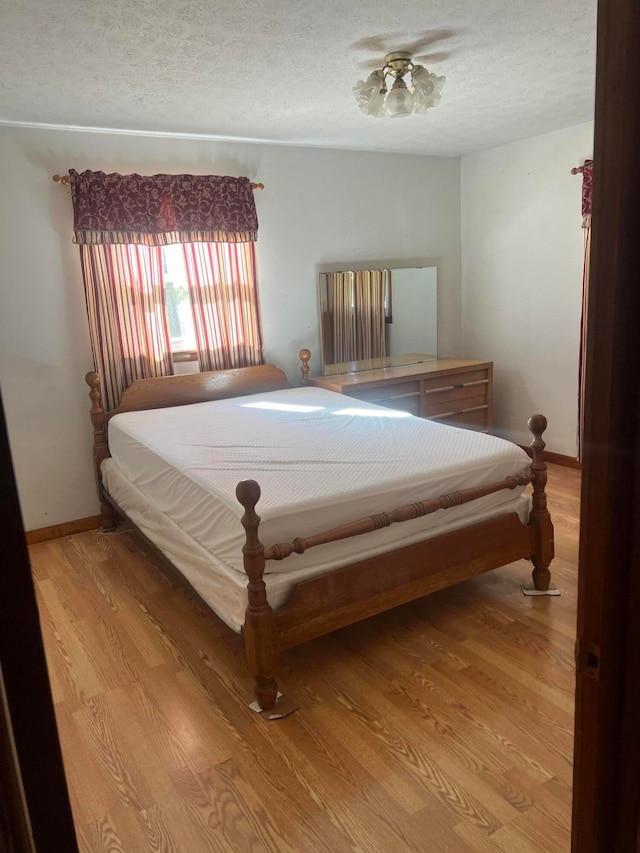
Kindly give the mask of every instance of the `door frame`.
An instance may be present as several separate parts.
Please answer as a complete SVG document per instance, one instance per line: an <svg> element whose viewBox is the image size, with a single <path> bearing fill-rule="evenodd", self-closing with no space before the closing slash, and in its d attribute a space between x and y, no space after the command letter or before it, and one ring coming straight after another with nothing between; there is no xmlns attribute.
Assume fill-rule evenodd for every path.
<svg viewBox="0 0 640 853"><path fill-rule="evenodd" d="M635 853L639 852L640 766L640 498L640 238L640 50L640 3L636 0L600 0L598 15L592 238L587 335L583 472L579 569L575 747L572 850L576 853Z"/></svg>
<svg viewBox="0 0 640 853"><path fill-rule="evenodd" d="M2 405L0 396L0 487L2 562L0 574L0 847L11 853L56 850L77 853L78 848L60 747L35 594Z"/></svg>

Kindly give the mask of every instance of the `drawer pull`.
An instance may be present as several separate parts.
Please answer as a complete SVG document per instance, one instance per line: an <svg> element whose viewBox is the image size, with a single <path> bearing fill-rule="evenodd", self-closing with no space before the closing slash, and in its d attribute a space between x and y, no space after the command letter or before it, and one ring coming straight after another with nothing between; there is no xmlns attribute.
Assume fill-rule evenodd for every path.
<svg viewBox="0 0 640 853"><path fill-rule="evenodd" d="M424 394L427 395L449 390L452 390L457 386L451 385L449 386L444 386L433 389L425 389Z"/></svg>
<svg viewBox="0 0 640 853"><path fill-rule="evenodd" d="M387 395L383 397L370 401L375 404L379 404L383 405L384 401L393 400L403 399L413 397L420 396L420 392L416 391L417 392L408 392L400 394L392 395Z"/></svg>
<svg viewBox="0 0 640 853"><path fill-rule="evenodd" d="M436 415L429 416L428 419L433 420L442 419L472 412L489 409L488 405L481 405L479 406L471 407L464 409L449 412Z"/></svg>
<svg viewBox="0 0 640 853"><path fill-rule="evenodd" d="M463 409L458 412L463 414L476 411L485 410L489 408L488 404L483 404L485 405L474 406L476 407L471 407Z"/></svg>
<svg viewBox="0 0 640 853"><path fill-rule="evenodd" d="M475 381L457 384L453 385L443 386L436 388L423 390L425 395L426 395L439 393L445 391L481 385L488 385L489 379L483 379Z"/></svg>

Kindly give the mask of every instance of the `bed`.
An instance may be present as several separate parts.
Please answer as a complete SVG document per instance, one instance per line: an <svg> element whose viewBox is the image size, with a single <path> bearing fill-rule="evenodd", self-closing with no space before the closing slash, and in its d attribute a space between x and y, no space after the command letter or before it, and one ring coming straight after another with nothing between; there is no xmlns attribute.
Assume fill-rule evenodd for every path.
<svg viewBox="0 0 640 853"><path fill-rule="evenodd" d="M285 714L275 677L279 651L521 558L532 560L535 590L549 589L554 532L545 500L546 466L543 458L545 418L537 414L528 420L533 437L530 456L517 446L496 437L431 422L307 386L304 358L302 387L292 387L283 372L273 365L135 381L124 393L116 410L104 412L98 374L88 373L94 441L93 455L104 530L113 530L117 514L123 517L173 565L206 603L232 630L242 634L247 662L254 679L255 707L271 719ZM532 484L532 497L523 493Z"/></svg>

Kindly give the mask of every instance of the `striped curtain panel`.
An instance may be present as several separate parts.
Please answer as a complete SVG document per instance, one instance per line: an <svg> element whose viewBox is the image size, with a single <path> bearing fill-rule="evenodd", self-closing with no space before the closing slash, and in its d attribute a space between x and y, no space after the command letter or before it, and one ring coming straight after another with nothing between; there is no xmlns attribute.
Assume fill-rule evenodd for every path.
<svg viewBox="0 0 640 853"><path fill-rule="evenodd" d="M91 341L95 370L100 374L103 403L108 411L117 407L123 391L136 379L157 377L173 374L173 369L167 316L162 279L161 248L141 245L79 245Z"/></svg>
<svg viewBox="0 0 640 853"><path fill-rule="evenodd" d="M327 309L329 313L333 344L333 354L325 356L325 360L331 363L341 363L356 360L356 332L354 320L353 285L353 277L351 272L337 272L327 274Z"/></svg>
<svg viewBox="0 0 640 853"><path fill-rule="evenodd" d="M377 269L354 272L354 295L357 353L357 360L381 358L386 355L385 294L388 278L388 270Z"/></svg>
<svg viewBox="0 0 640 853"><path fill-rule="evenodd" d="M198 361L201 371L205 371L257 365L263 363L263 346L260 319L254 242L238 243L183 243L190 299L193 312Z"/></svg>

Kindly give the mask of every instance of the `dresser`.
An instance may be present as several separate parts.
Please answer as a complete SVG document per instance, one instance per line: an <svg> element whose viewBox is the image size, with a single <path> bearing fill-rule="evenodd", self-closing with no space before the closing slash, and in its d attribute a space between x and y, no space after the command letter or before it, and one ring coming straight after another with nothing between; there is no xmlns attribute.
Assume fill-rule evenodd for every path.
<svg viewBox="0 0 640 853"><path fill-rule="evenodd" d="M492 424L493 378L493 362L455 359L449 358L354 373L330 375L317 377L310 380L313 385L340 393L361 400L410 413L431 420L481 431L488 431Z"/></svg>

